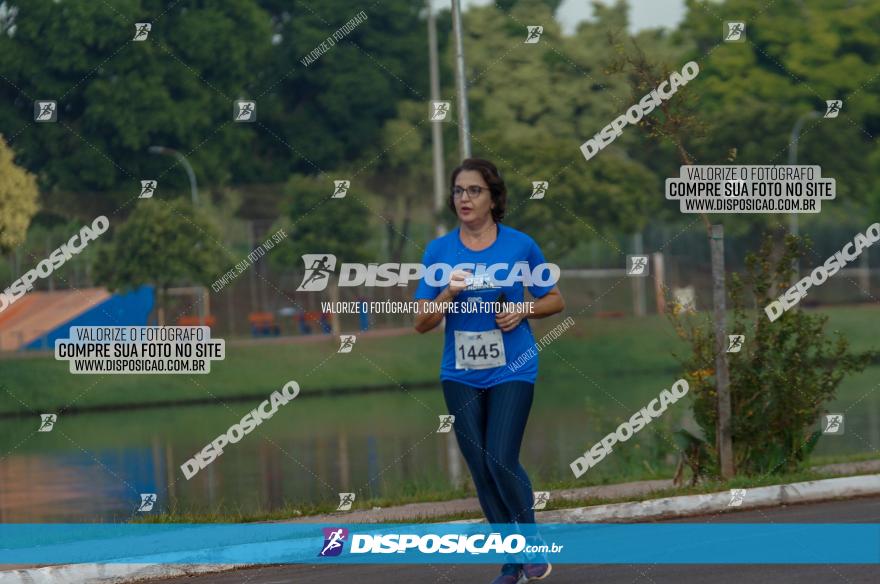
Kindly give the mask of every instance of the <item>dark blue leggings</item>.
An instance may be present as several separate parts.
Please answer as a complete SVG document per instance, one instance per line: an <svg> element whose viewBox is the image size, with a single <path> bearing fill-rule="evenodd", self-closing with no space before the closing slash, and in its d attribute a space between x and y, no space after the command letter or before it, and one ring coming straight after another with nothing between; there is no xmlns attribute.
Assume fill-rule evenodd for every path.
<svg viewBox="0 0 880 584"><path fill-rule="evenodd" d="M526 471L519 462L520 449L526 424L533 400L534 384L522 381L509 381L483 389L444 379L442 383L446 403L450 414L456 416L453 425L459 446L475 484L479 501L489 523L496 524L520 524L522 533L527 536L535 534L532 487Z"/></svg>

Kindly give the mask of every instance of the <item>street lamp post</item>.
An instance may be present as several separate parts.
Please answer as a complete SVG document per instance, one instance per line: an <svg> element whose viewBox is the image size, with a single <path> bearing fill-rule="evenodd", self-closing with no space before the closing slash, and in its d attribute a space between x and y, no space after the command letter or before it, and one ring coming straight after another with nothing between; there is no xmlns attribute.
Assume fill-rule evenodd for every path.
<svg viewBox="0 0 880 584"><path fill-rule="evenodd" d="M445 181L445 175L443 155L443 143L442 124L436 122L431 124L432 132L432 143L434 186L434 207L433 211L436 236L445 235L445 228L442 217L444 207ZM431 101L440 101L440 89L436 21L430 0L426 0L429 49L429 68Z"/></svg>
<svg viewBox="0 0 880 584"><path fill-rule="evenodd" d="M149 152L155 154L163 154L173 156L179 161L184 168L188 176L190 182L192 203L194 208L199 207L199 201L197 184L195 174L187 158L181 153L173 149L162 146L150 146L148 149Z"/></svg>
<svg viewBox="0 0 880 584"><path fill-rule="evenodd" d="M452 15L456 62L455 70L458 104L459 131L460 149L462 159L470 158L471 152L468 109L463 42L463 35L460 0L452 0Z"/></svg>
<svg viewBox="0 0 880 584"><path fill-rule="evenodd" d="M197 184L195 174L189 161L183 154L176 150L162 146L149 146L148 152L155 154L169 155L175 157L185 169L190 183L191 191L191 199L194 210L199 207L199 200ZM202 296L199 303L199 322L203 327L206 323L207 309L206 305L209 300L209 296L206 289L202 287Z"/></svg>

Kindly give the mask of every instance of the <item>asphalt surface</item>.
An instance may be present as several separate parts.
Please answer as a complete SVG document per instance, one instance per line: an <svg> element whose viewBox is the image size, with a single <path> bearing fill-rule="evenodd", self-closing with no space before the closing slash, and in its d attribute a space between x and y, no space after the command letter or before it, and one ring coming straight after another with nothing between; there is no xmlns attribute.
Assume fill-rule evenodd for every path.
<svg viewBox="0 0 880 584"><path fill-rule="evenodd" d="M632 565L558 564L553 567L552 574L542 582L550 584L704 584L877 584L880 580L880 565ZM301 565L268 566L200 576L153 580L164 584L399 584L425 583L430 584L489 584L497 573L498 567L486 565L369 565L357 566ZM663 523L880 523L880 496L841 501L789 506L767 509L729 512L724 514L667 521Z"/></svg>

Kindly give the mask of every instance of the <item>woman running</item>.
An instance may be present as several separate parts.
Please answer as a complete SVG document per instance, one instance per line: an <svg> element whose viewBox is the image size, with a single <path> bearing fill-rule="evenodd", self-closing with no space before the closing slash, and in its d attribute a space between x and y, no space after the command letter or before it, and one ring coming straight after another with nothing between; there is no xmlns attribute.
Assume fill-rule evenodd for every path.
<svg viewBox="0 0 880 584"><path fill-rule="evenodd" d="M415 326L419 333L431 331L446 317L445 338L440 377L449 414L456 416L453 425L461 451L473 478L482 509L491 524L518 524L531 545L540 541L536 532L531 481L519 461L521 443L532 402L538 364L528 318L543 318L563 311L565 303L555 283L558 270L550 282L536 277L547 272L542 251L530 236L502 224L506 205L507 187L493 163L470 157L452 172L449 205L461 224L449 233L430 242L422 259L426 268L437 262L465 268L451 270L448 286L432 286L423 278L414 297L421 303ZM541 556L538 563L506 563L492 584L511 584L541 580L550 575L551 565ZM500 301L519 309L496 312L463 308L468 304ZM534 278L525 282L534 300L531 313L524 312L524 282L515 274L529 271ZM453 301L459 310L443 312Z"/></svg>

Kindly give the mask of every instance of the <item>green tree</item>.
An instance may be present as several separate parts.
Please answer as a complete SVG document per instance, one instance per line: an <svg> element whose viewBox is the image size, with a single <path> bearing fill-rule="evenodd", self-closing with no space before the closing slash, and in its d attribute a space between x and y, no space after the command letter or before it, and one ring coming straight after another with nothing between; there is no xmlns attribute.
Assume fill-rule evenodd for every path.
<svg viewBox="0 0 880 584"><path fill-rule="evenodd" d="M870 202L880 208L880 193L871 159L878 160L880 147L875 138L880 129L877 105L880 89L874 81L880 57L880 3L839 0L780 0L769 5L762 0L728 0L716 3L688 0L688 11L676 35L695 44L691 57L701 60L701 72L692 84L698 93L701 116L709 122L709 131L690 147L702 164L723 162L731 148L737 151L737 164L786 164L791 129L798 117L809 111L825 112L825 100L842 99L844 106L838 118L809 120L804 126L799 144L798 164L821 164L823 176L837 177L837 200L827 203L829 213L844 212L845 205ZM747 20L746 43L722 43L723 21ZM764 226L753 216L750 222L760 230Z"/></svg>
<svg viewBox="0 0 880 584"><path fill-rule="evenodd" d="M384 221L384 249L387 253L388 261L395 262L406 261L403 256L412 261L419 261L423 250L412 245L415 222L420 221L423 226L430 225L433 206L433 173L431 153L431 129L427 117L427 107L425 103L405 99L398 106L399 116L384 123L377 155L371 151L358 166L372 165L370 174L365 176L364 182L369 190L377 194L377 206L374 213ZM373 214L374 209L365 209L366 213Z"/></svg>
<svg viewBox="0 0 880 584"><path fill-rule="evenodd" d="M404 98L422 100L427 108L428 78L426 32L422 3L409 0L383 0L381 6L358 5L346 0L325 0L307 3L292 3L285 0L259 0L258 4L270 15L274 34L272 51L264 66L266 80L259 89L278 97L261 110L265 124L252 167L238 177L240 181L285 181L291 173L314 174L337 168L362 156L375 156L375 145L381 138L384 121L395 117L398 102ZM368 17L307 67L300 61L362 11ZM441 35L442 43L449 35Z"/></svg>
<svg viewBox="0 0 880 584"><path fill-rule="evenodd" d="M748 253L746 277L734 273L730 287L735 316L728 332L746 336L741 351L729 353L733 451L736 473L749 475L793 472L807 458L822 435L818 427L819 418L845 376L863 370L880 352L851 353L847 340L837 333L832 337L825 334L826 316L806 312L796 307L787 311L775 321L769 323L763 308L796 280L792 260L803 256L810 242L788 235L782 256L774 257L775 240L768 235L757 253ZM673 303L670 314L677 333L691 345L691 352L680 359L694 399L694 416L707 438L698 451L707 451L706 472L717 473L718 461L715 445L718 422L716 402L714 330L710 315L700 324L698 317L682 313Z"/></svg>
<svg viewBox="0 0 880 584"><path fill-rule="evenodd" d="M338 262L366 262L371 259L370 238L372 231L369 219L373 214L365 208L375 203L370 195L364 191L363 183L353 181L345 198L331 199L334 189L333 179L327 175L315 176L293 175L285 188L285 197L288 201L286 215L290 219L282 224L289 235L272 254L271 260L280 266L292 267L298 270L303 268L301 257L305 254L331 254L336 256ZM335 279L331 277L328 289L332 303L339 300L339 294ZM340 329L337 315L333 313L332 320L334 334L338 334ZM340 180L346 173L340 172Z"/></svg>
<svg viewBox="0 0 880 584"><path fill-rule="evenodd" d="M140 202L124 224L114 231L111 243L104 243L99 251L95 269L96 281L112 290L134 288L146 284L154 285L159 296L160 324L164 324L164 316L167 308L168 290L171 286L188 283L207 286L225 271L231 260L219 240L219 229L201 215L193 213L191 206L181 201L164 202L150 199Z"/></svg>
<svg viewBox="0 0 880 584"><path fill-rule="evenodd" d="M115 208L123 197L128 200L142 178L157 176L169 167L169 159L146 153L149 145L164 145L187 153L201 181L208 184L228 181L235 172L253 165L253 144L259 133L254 124L232 124L233 100L252 96L250 84L261 86L260 65L265 63L271 46L270 19L252 0L178 3L168 8L160 0L125 0L114 4L83 2L6 2L19 7L13 21L0 36L0 67L7 81L0 85L0 126L17 133L22 165L39 171L41 184L56 191L117 193L100 199L107 208ZM33 102L36 98L58 100L58 123L33 125ZM152 22L152 28L145 42L132 42L135 22ZM185 174L173 172L164 177L163 187L187 189Z"/></svg>
<svg viewBox="0 0 880 584"><path fill-rule="evenodd" d="M38 190L35 177L14 163L12 151L0 133L0 253L6 253L24 241L28 226L37 209Z"/></svg>
<svg viewBox="0 0 880 584"><path fill-rule="evenodd" d="M385 120L396 116L396 104L402 97L427 101L427 53L422 5L405 0L385 0L380 8L363 7L369 17L309 67L299 61L361 11L346 0L325 0L307 5L277 0L183 0L170 5L162 0L120 0L116 2L27 2L2 0L8 11L0 12L0 67L6 80L0 83L0 128L17 135L21 164L39 175L42 186L64 195L52 198L61 214L80 191L109 195L87 199L92 211L109 212L136 192L138 179L161 176L160 189L187 193L185 173L168 171L170 159L146 153L149 145L162 145L187 153L202 186L282 182L293 172L314 173L337 167L373 150ZM59 100L59 123L33 125L32 111L34 99ZM257 123L232 123L233 100L256 99ZM147 41L132 42L135 21L153 23Z"/></svg>
<svg viewBox="0 0 880 584"><path fill-rule="evenodd" d="M505 222L529 232L555 261L586 239L596 239L613 247L615 253L623 253L605 234L614 230L637 231L661 208L662 200L655 194L662 183L647 165L628 154L625 146L639 143L635 136L623 135L614 148L586 162L579 146L628 107L628 86L624 80L604 73L605 63L613 53L605 38L606 29L626 29L626 6L620 3L611 8L596 7L596 22L581 25L573 37L564 37L553 16L553 3L532 0L506 4L503 11L496 5L470 8L464 16L464 40L472 130L472 155L495 161L508 186L508 211ZM527 26L542 23L544 30L538 43L525 45ZM545 199L530 200L533 181L550 181ZM457 140L447 140L447 168L458 164ZM452 76L447 76L443 95L455 96ZM451 46L442 61L453 62ZM429 137L431 128L425 124L423 131Z"/></svg>

